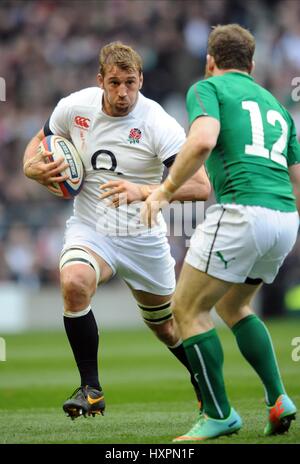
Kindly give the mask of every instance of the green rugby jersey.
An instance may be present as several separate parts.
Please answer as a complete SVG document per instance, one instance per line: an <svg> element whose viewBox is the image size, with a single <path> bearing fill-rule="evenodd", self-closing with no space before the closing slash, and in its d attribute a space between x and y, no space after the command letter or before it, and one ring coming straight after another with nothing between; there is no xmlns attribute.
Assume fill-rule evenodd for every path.
<svg viewBox="0 0 300 464"><path fill-rule="evenodd" d="M256 83L250 75L237 72L228 72L222 75L209 78L192 85L187 94L187 107L190 124L198 117L207 115L219 120L221 126L217 144L206 162L206 166L218 203L233 203L247 205L255 205L288 212L296 210L295 199L288 172L288 166L300 162L300 145L297 139L294 123L289 113L271 93Z"/></svg>

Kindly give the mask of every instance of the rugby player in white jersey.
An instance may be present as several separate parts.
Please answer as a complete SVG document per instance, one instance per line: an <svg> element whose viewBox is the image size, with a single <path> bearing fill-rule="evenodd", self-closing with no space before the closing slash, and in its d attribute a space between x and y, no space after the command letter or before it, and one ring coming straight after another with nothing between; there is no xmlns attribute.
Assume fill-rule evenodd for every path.
<svg viewBox="0 0 300 464"><path fill-rule="evenodd" d="M91 299L98 285L106 282L116 274L126 282L139 306L145 322L178 359L189 369L187 359L170 308L170 304L175 285L174 263L166 236L166 226L161 216L157 227L149 230L140 221L140 208L142 203L161 182L164 166L170 167L185 140L184 130L159 104L143 96L140 92L143 81L141 57L131 48L119 42L114 42L103 47L100 53L100 69L97 77L99 86L81 90L70 95L60 101L42 130L28 144L24 157L24 174L44 185L66 180L63 170L66 166L62 159L46 164L43 159L47 154L37 154L37 147L44 136L55 134L68 138L75 145L83 160L85 171L84 187L74 201L74 211L66 226L65 241L60 260L61 289L64 301L64 325L81 376L81 385L63 405L64 411L73 419L83 414L93 415L103 413L105 407L104 398L98 375L98 330L91 306ZM173 200L206 200L210 192L210 185L203 168L177 192ZM191 377L199 402L201 398L197 383Z"/></svg>

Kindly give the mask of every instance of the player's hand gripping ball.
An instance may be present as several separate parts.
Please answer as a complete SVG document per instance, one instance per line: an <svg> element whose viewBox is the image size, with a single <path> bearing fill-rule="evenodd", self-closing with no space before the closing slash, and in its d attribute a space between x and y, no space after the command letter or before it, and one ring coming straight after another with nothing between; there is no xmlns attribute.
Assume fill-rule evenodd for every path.
<svg viewBox="0 0 300 464"><path fill-rule="evenodd" d="M80 191L83 185L84 173L84 167L79 154L73 144L65 138L55 135L49 135L40 142L39 149L42 152L47 151L52 152L52 155L47 158L50 162L55 161L60 157L64 158L69 167L64 170L63 174L67 174L69 178L62 182L57 182L47 186L50 192L61 198L68 199L74 198Z"/></svg>

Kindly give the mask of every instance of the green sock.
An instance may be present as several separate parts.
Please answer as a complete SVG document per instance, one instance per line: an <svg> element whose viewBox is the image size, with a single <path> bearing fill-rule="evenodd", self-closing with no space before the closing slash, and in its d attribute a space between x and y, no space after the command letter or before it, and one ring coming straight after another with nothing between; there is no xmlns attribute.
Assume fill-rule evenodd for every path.
<svg viewBox="0 0 300 464"><path fill-rule="evenodd" d="M230 413L230 405L227 398L225 389L222 369L224 357L222 347L216 331L217 330L213 329L207 332L188 338L183 343L190 365L194 375L198 382L203 402L203 411L210 417L218 419L224 419L228 417Z"/></svg>
<svg viewBox="0 0 300 464"><path fill-rule="evenodd" d="M255 315L249 315L241 320L232 327L232 330L236 338L240 350L245 358L257 373L265 386L266 394L266 400L268 405L274 405L278 397L285 392L280 375L279 370L270 335L264 323Z"/></svg>

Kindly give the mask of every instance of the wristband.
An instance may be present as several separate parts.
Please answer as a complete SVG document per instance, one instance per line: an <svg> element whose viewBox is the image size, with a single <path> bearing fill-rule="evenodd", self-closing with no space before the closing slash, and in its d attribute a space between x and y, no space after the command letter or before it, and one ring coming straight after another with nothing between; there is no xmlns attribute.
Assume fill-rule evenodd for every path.
<svg viewBox="0 0 300 464"><path fill-rule="evenodd" d="M170 200L173 195L173 192L172 192L165 187L165 184L161 184L159 188L159 190L163 193L164 193L168 200Z"/></svg>
<svg viewBox="0 0 300 464"><path fill-rule="evenodd" d="M151 188L149 187L151 186L145 185L140 185L139 187L142 194L142 201L145 201L152 192Z"/></svg>
<svg viewBox="0 0 300 464"><path fill-rule="evenodd" d="M169 192L173 194L177 190L178 186L179 185L176 185L169 173L166 179L163 185L164 185L165 189Z"/></svg>
<svg viewBox="0 0 300 464"><path fill-rule="evenodd" d="M171 174L168 174L167 178L172 185L176 188L180 187L174 182L172 177Z"/></svg>

